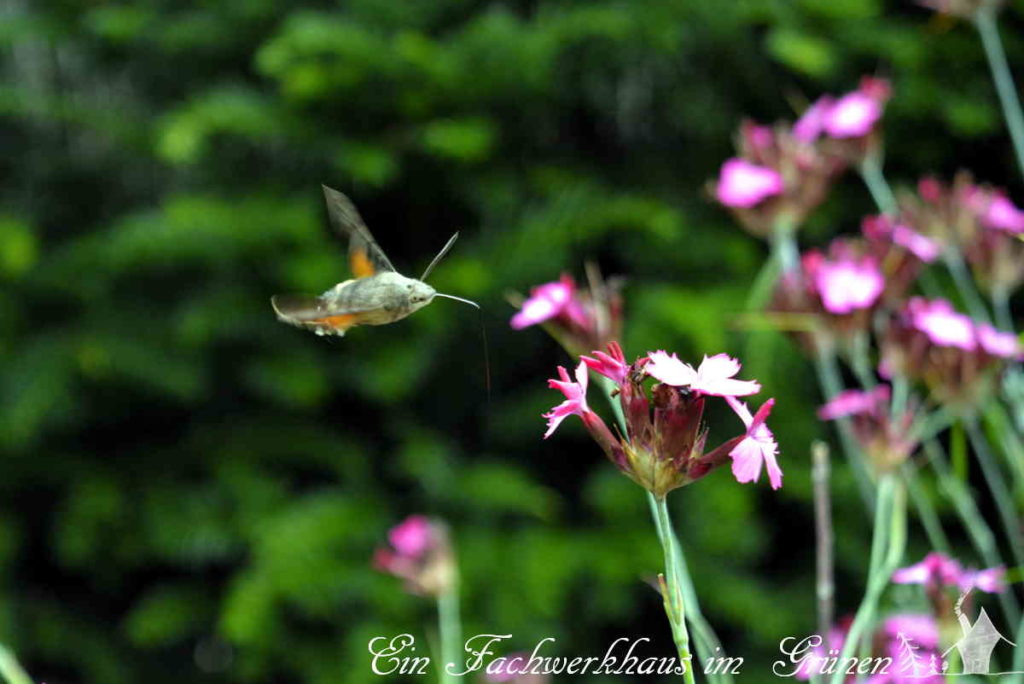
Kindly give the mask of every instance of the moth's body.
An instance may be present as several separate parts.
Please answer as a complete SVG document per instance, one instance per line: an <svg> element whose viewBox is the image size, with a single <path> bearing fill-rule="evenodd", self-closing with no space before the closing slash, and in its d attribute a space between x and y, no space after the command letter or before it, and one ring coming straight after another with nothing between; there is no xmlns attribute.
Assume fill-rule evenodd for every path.
<svg viewBox="0 0 1024 684"><path fill-rule="evenodd" d="M435 294L434 288L421 281L403 276L395 272L383 272L370 277L347 280L334 286L320 296L324 309L332 311L354 311L358 313L340 315L339 325L333 327L320 325L314 328L317 333L343 335L346 329L355 325L384 325L403 319L431 302Z"/></svg>
<svg viewBox="0 0 1024 684"><path fill-rule="evenodd" d="M434 289L423 281L433 267L447 251L454 241L453 237L424 273L423 279L412 279L397 272L374 240L352 204L344 195L324 186L331 221L335 228L349 237L349 260L355 278L341 282L319 296L291 295L279 295L272 298L272 305L279 320L300 327L312 330L319 335L344 335L349 328L359 325L384 325L403 319L431 302L437 294Z"/></svg>

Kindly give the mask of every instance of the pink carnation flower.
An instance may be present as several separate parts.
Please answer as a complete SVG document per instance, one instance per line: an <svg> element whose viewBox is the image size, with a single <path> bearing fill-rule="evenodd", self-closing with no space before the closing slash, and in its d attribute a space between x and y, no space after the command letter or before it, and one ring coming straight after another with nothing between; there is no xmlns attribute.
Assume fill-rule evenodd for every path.
<svg viewBox="0 0 1024 684"><path fill-rule="evenodd" d="M813 142L823 133L834 139L860 138L870 134L882 115L884 103L889 98L890 90L888 82L882 79L864 77L859 88L836 99L826 96L820 98L807 109L794 125L793 133L796 138L806 143Z"/></svg>
<svg viewBox="0 0 1024 684"><path fill-rule="evenodd" d="M524 301L519 311L512 317L511 326L516 330L547 321L560 315L566 313L578 322L585 323L585 317L580 306L575 300L575 286L572 278L564 274L559 281L542 284L532 289L530 297Z"/></svg>
<svg viewBox="0 0 1024 684"><path fill-rule="evenodd" d="M679 360L676 354L670 355L663 351L656 351L649 355L650 362L644 367L647 374L668 385L679 387L688 387L692 390L707 395L730 397L751 395L760 391L760 384L755 381L744 381L732 379L740 370L741 366L739 362L725 354L720 354L710 357L705 356L702 362L696 370L691 366Z"/></svg>
<svg viewBox="0 0 1024 684"><path fill-rule="evenodd" d="M864 391L852 389L841 392L819 409L817 415L821 420L834 420L849 416L867 414L876 415L890 401L890 390L888 385L879 385L871 391Z"/></svg>
<svg viewBox="0 0 1024 684"><path fill-rule="evenodd" d="M985 352L993 356L1010 359L1019 359L1024 353L1019 338L1012 333L1001 331L988 324L979 324L976 329L978 343Z"/></svg>
<svg viewBox="0 0 1024 684"><path fill-rule="evenodd" d="M815 265L813 275L814 285L826 310L831 313L841 315L851 313L856 310L871 308L885 289L885 280L875 261L867 256L858 260L848 257L832 261L823 259Z"/></svg>
<svg viewBox="0 0 1024 684"><path fill-rule="evenodd" d="M417 558L423 555L430 547L432 538L431 523L424 515L412 515L389 531L388 537L392 546L399 554L413 558Z"/></svg>
<svg viewBox="0 0 1024 684"><path fill-rule="evenodd" d="M968 316L956 312L949 301L942 299L929 300L915 296L908 303L907 308L912 326L927 336L931 342L937 345L953 347L969 351L976 350L975 325Z"/></svg>
<svg viewBox="0 0 1024 684"><path fill-rule="evenodd" d="M999 566L982 570L977 570L970 568L964 569L958 561L938 552L931 552L919 563L896 570L892 576L892 582L900 584L919 584L934 588L951 586L956 587L961 591L967 591L974 588L990 593L998 593L1005 588L1004 582L1005 568Z"/></svg>
<svg viewBox="0 0 1024 684"><path fill-rule="evenodd" d="M1024 233L1024 212L1016 206L1004 195L995 195L986 205L981 217L982 224L988 228L1003 230L1013 234L1019 234Z"/></svg>
<svg viewBox="0 0 1024 684"><path fill-rule="evenodd" d="M784 188L782 176L776 170L754 164L739 158L731 158L723 164L716 190L716 198L725 206L736 208L750 208L770 197L781 194Z"/></svg>
<svg viewBox="0 0 1024 684"><path fill-rule="evenodd" d="M823 129L828 136L839 139L862 137L870 133L882 114L882 104L876 99L868 94L861 91L854 91L839 98L828 110L823 118Z"/></svg>

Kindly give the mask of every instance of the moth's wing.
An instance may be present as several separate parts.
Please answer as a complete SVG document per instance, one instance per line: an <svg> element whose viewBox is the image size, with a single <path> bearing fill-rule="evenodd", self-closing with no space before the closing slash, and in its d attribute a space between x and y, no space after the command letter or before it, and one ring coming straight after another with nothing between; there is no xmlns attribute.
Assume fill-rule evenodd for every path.
<svg viewBox="0 0 1024 684"><path fill-rule="evenodd" d="M376 242L350 199L343 194L326 186L322 186L328 210L330 222L334 230L349 239L349 260L354 278L369 277L383 271L397 271Z"/></svg>
<svg viewBox="0 0 1024 684"><path fill-rule="evenodd" d="M322 297L302 295L275 295L271 300L272 306L279 320L300 327L310 329L319 334L344 335L345 331L361 322L365 309L344 309L328 305Z"/></svg>

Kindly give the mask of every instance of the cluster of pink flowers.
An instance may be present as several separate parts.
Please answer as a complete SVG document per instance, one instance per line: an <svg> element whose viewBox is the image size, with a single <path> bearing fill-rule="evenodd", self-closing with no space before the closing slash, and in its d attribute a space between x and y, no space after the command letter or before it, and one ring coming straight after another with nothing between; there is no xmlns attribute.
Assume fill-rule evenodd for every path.
<svg viewBox="0 0 1024 684"><path fill-rule="evenodd" d="M592 267L588 267L589 287L586 291L578 288L573 278L567 274L563 274L558 281L546 283L532 288L530 296L519 304L519 309L511 320L512 328L518 330L535 325L542 325L570 354L577 355L594 348L599 348L618 338L621 332L622 306L618 280L605 281Z"/></svg>
<svg viewBox="0 0 1024 684"><path fill-rule="evenodd" d="M1019 360L1024 352L1017 337L1011 333L1000 331L988 324L978 322L956 311L948 300L913 297L892 319L882 344L881 373L887 377L897 374L924 382L936 399L956 407L966 408L977 403L980 393L985 390L992 371L1008 360Z"/></svg>
<svg viewBox="0 0 1024 684"><path fill-rule="evenodd" d="M919 563L895 571L892 577L892 582L900 584L917 584L925 586L930 591L953 587L960 592L966 592L975 589L988 593L999 593L1005 589L1005 568L1000 566L979 570L971 568L964 568L958 561L938 552L931 552Z"/></svg>
<svg viewBox="0 0 1024 684"><path fill-rule="evenodd" d="M1015 205L1001 188L976 184L969 173L960 171L948 185L933 177L926 177L919 182L917 196L904 195L900 201L901 220L951 249L957 249L964 254L981 286L990 292L1008 292L1020 286L1024 280L1024 211Z"/></svg>
<svg viewBox="0 0 1024 684"><path fill-rule="evenodd" d="M891 659L885 667L863 680L867 684L942 684L944 680L944 662L939 650L940 638L939 625L932 616L925 614L903 613L889 616L878 627L871 642L874 657ZM838 667L834 660L842 652L852 620L847 619L833 628L821 646L803 660L795 673L795 678L805 682L815 675L830 675L834 670L830 667Z"/></svg>
<svg viewBox="0 0 1024 684"><path fill-rule="evenodd" d="M854 434L869 462L874 468L876 473L890 472L910 457L917 445L912 433L915 412L906 410L899 415L893 416L890 400L891 391L888 385L881 384L869 391L846 390L834 397L819 409L818 417L823 420L851 419Z"/></svg>
<svg viewBox="0 0 1024 684"><path fill-rule="evenodd" d="M446 526L439 521L420 515L412 515L391 529L388 535L390 546L378 549L375 553L373 563L376 568L404 580L407 591L417 595L438 596L451 589L456 580L456 568Z"/></svg>
<svg viewBox="0 0 1024 684"><path fill-rule="evenodd" d="M628 365L618 344L611 343L607 352L596 351L590 356L584 356L574 373L575 382L565 368L559 367L559 378L550 380L549 385L563 393L565 400L544 416L548 421L547 438L570 414L579 416L590 434L614 464L625 474L661 499L671 490L697 480L731 457L733 474L739 482L757 481L764 466L773 489L782 486L782 472L776 460L778 446L765 422L775 401L769 398L754 414L737 398L760 392L758 382L735 379L741 364L724 354L708 357L696 368L663 351L652 352ZM616 436L587 403L588 368L613 381L625 418L626 434ZM746 432L705 453L707 431L703 421L704 403L707 397L719 397L725 400L744 424ZM644 384L648 377L659 381L648 390Z"/></svg>
<svg viewBox="0 0 1024 684"><path fill-rule="evenodd" d="M737 144L739 155L723 162L712 193L720 203L731 210L743 226L755 234L766 237L783 221L793 229L822 202L833 179L850 163L857 163L876 145L874 133L880 121L889 92L889 85L884 79L864 78L859 89L836 98L826 96L813 103L792 126L782 124L772 127L746 122L741 126Z"/></svg>

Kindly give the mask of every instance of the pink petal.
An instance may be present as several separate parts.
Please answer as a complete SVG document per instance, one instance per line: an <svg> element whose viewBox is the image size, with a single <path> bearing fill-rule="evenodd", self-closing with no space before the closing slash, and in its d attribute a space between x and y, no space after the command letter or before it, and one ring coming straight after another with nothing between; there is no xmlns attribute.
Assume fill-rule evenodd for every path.
<svg viewBox="0 0 1024 684"><path fill-rule="evenodd" d="M704 394L724 397L733 396L744 396L758 393L761 385L755 381L743 381L730 379L739 372L741 366L738 361L723 353L710 357L705 356L697 371L697 379L691 383L691 388Z"/></svg>
<svg viewBox="0 0 1024 684"><path fill-rule="evenodd" d="M697 379L697 372L691 366L680 361L676 354L669 355L664 351L655 351L648 355L649 361L644 368L646 373L665 384L677 387L687 387Z"/></svg>
<svg viewBox="0 0 1024 684"><path fill-rule="evenodd" d="M822 134L825 114L832 105L832 98L824 97L819 99L806 109L794 125L792 131L795 138L803 143L812 143Z"/></svg>
<svg viewBox="0 0 1024 684"><path fill-rule="evenodd" d="M849 314L856 310L868 308L874 304L884 290L884 279L881 272L872 260L864 259L858 262L851 260L823 261L814 274L814 283L826 310L834 314Z"/></svg>
<svg viewBox="0 0 1024 684"><path fill-rule="evenodd" d="M389 541L396 551L405 556L417 557L421 555L429 548L432 538L430 521L424 516L420 515L414 515L407 518L401 523L390 530L389 535Z"/></svg>
<svg viewBox="0 0 1024 684"><path fill-rule="evenodd" d="M882 107L878 100L861 91L854 91L843 96L828 110L823 119L823 127L828 136L839 139L861 137L869 134L882 113Z"/></svg>
<svg viewBox="0 0 1024 684"><path fill-rule="evenodd" d="M784 188L782 176L773 169L753 164L743 159L734 158L725 162L722 166L716 191L716 197L723 205L736 208L751 208L768 198L782 193Z"/></svg>

